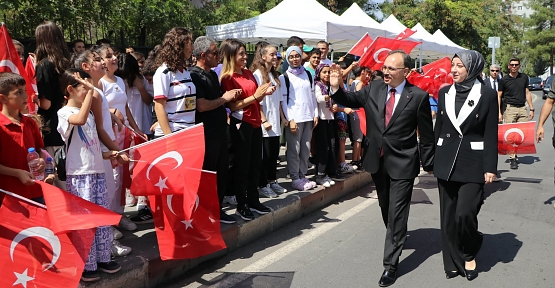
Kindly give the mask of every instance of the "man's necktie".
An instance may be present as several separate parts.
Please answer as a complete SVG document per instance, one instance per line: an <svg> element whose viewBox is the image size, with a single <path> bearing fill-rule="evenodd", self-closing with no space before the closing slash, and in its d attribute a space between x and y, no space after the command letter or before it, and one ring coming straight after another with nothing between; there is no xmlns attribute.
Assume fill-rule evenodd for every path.
<svg viewBox="0 0 555 288"><path fill-rule="evenodd" d="M493 80L493 87L496 92L497 92L497 89L496 80Z"/></svg>
<svg viewBox="0 0 555 288"><path fill-rule="evenodd" d="M385 115L385 127L387 127L391 119L393 113L395 101L395 95L396 91L395 89L391 89L390 92L390 96L386 104Z"/></svg>

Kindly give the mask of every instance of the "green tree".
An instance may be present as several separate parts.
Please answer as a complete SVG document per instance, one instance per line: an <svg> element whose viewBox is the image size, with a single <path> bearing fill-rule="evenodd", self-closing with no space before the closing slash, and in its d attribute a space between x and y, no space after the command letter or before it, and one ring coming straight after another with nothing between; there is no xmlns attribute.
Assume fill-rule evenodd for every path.
<svg viewBox="0 0 555 288"><path fill-rule="evenodd" d="M546 68L550 68L550 74L553 75L553 70L555 50L555 0L531 0L531 6L534 12L525 22L526 28L524 34L524 38L527 48L525 51L527 58L531 64L534 75L541 75L545 73Z"/></svg>

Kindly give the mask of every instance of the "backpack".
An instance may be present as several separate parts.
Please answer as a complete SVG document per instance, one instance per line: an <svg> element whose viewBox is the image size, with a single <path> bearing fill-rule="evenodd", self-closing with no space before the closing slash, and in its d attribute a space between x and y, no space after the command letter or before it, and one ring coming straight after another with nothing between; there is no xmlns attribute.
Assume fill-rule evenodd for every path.
<svg viewBox="0 0 555 288"><path fill-rule="evenodd" d="M290 86L290 80L287 72L284 72L283 75L284 77L287 94L287 104L289 104ZM311 73L305 70L305 72L307 75L312 87L314 83L313 82L312 76Z"/></svg>
<svg viewBox="0 0 555 288"><path fill-rule="evenodd" d="M54 159L53 159L56 165L56 169L58 177L58 179L62 181L66 181L66 162L67 154L69 147L70 146L74 128L75 126L71 128L71 131L69 136L67 145L63 145L55 151Z"/></svg>

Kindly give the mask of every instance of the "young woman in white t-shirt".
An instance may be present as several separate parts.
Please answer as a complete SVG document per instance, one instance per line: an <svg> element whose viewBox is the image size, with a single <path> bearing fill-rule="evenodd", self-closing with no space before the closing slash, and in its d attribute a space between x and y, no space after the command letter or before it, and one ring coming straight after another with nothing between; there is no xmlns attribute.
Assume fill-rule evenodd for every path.
<svg viewBox="0 0 555 288"><path fill-rule="evenodd" d="M276 89L273 94L266 97L260 102L261 110L262 131L263 137L262 141L263 151L263 155L258 192L265 197L277 197L277 194L285 193L287 190L279 185L276 178L277 161L279 156L280 147L281 125L280 117L281 93L281 89ZM267 42L264 42L259 45L250 69L253 73L259 87L263 84L271 82L273 86L280 87L282 83L279 80L279 75L273 66L277 60L277 51L275 47Z"/></svg>
<svg viewBox="0 0 555 288"><path fill-rule="evenodd" d="M93 100L94 87L90 81L90 75L82 70L70 68L62 74L61 81L64 96L67 100L67 104L57 112L58 118L57 130L65 142L67 151L66 166L66 190L70 193L108 209L108 194L106 190L106 181L103 162L104 158L116 159L118 152L112 151L102 152L97 132L94 116L90 113ZM82 277L83 281L94 281L99 279L98 270L108 273L118 272L121 268L117 263L111 260L111 252L113 237L109 226L97 227L94 239L87 258Z"/></svg>
<svg viewBox="0 0 555 288"><path fill-rule="evenodd" d="M91 110L94 116L98 134L101 144L101 151L106 152L111 150L118 151L119 147L115 141L115 135L112 126L113 121L117 123L116 129L123 129L121 121L114 115L110 111L108 101L101 89L94 87ZM100 80L105 74L104 62L102 58L99 54L91 50L85 50L84 52L74 57L73 62L75 68L80 69L90 74L93 83L98 84ZM121 213L120 207L121 195L120 191L116 191L115 181L112 168L112 163L127 163L129 160L127 153L120 153L117 159L104 159L103 163L105 172L109 206L109 209L117 213ZM132 252L132 248L122 245L116 240L112 242L115 249L115 256L125 256ZM114 227L112 227L112 232L114 239L118 239L124 236Z"/></svg>
<svg viewBox="0 0 555 288"><path fill-rule="evenodd" d="M128 125L140 135L146 139L146 136L137 125L131 112L128 105L125 83L122 79L114 74L118 69L118 61L111 47L107 46L100 46L96 51L104 60L106 68L106 74L101 78L99 82L108 102L111 112L120 118L125 126ZM124 166L118 164L113 170L116 189L116 193L122 192L123 176L123 170ZM120 150L126 149L125 138L127 128L114 130L117 144ZM125 230L132 231L137 229L136 223L131 222L127 217L123 217L118 227ZM123 206L118 203L114 203L117 213L123 213Z"/></svg>

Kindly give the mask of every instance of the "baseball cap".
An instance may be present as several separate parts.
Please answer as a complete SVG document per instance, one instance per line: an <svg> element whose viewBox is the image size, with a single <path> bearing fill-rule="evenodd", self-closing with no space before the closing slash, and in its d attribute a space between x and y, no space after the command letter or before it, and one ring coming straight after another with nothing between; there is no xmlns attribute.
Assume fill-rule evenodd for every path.
<svg viewBox="0 0 555 288"><path fill-rule="evenodd" d="M277 58L282 58L282 56L280 52L276 52L278 53L276 54Z"/></svg>
<svg viewBox="0 0 555 288"><path fill-rule="evenodd" d="M308 45L304 45L303 48L303 52L307 52L307 53L312 51L314 48L314 47Z"/></svg>

